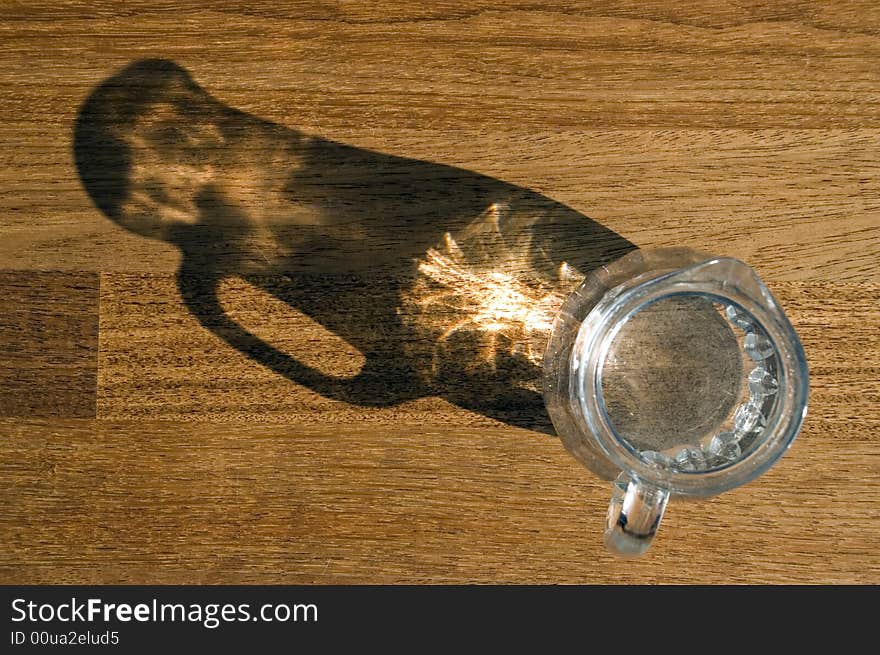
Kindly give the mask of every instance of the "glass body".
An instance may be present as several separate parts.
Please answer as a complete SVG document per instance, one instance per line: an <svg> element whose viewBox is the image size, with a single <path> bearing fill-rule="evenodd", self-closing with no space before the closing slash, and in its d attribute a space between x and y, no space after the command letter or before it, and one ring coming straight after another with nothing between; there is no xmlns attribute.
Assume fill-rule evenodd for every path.
<svg viewBox="0 0 880 655"><path fill-rule="evenodd" d="M794 440L807 410L808 375L802 345L775 299L752 269L740 261L684 249L635 250L596 269L609 234L590 230L582 218L567 220L497 203L464 229L448 234L416 263L417 275L403 290L397 314L410 335L401 345L422 387L459 405L525 428L545 410L565 447L591 471L614 482L605 535L608 548L621 555L637 555L647 550L671 496L709 496L748 482L769 468Z"/></svg>
<svg viewBox="0 0 880 655"><path fill-rule="evenodd" d="M768 469L792 443L806 414L808 387L807 365L799 339L773 296L751 268L738 260L712 256L686 249L638 250L590 274L564 302L555 320L543 359L545 403L555 428L567 449L585 466L606 479L614 480L605 533L606 546L621 556L639 555L649 548L670 496L710 496L750 481Z"/></svg>

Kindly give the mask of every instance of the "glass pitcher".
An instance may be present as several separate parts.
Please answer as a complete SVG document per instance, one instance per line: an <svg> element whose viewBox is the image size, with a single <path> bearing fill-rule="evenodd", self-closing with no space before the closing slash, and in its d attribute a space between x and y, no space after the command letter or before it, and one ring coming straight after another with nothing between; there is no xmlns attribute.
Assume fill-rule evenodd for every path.
<svg viewBox="0 0 880 655"><path fill-rule="evenodd" d="M532 223L505 220L503 209L493 206L486 215L458 234L449 234L418 263L418 277L403 298L401 316L417 330L423 350L410 353L434 386L443 387L445 375L473 373L469 387L476 396L518 384L520 391L541 394L552 424L568 451L591 471L613 482L604 541L614 554L633 557L647 551L671 496L711 496L747 482L766 471L792 443L807 412L808 372L800 341L774 297L751 268L739 260L678 248L634 251L585 275L567 262L550 261Z"/></svg>
<svg viewBox="0 0 880 655"><path fill-rule="evenodd" d="M637 250L608 266L592 272L563 305L555 321L544 358L545 398L548 412L566 448L586 466L614 483L605 531L606 546L623 556L642 554L650 545L670 496L711 496L748 482L766 471L794 441L806 414L808 383L806 360L799 339L773 296L752 269L737 259L712 256L685 249Z"/></svg>

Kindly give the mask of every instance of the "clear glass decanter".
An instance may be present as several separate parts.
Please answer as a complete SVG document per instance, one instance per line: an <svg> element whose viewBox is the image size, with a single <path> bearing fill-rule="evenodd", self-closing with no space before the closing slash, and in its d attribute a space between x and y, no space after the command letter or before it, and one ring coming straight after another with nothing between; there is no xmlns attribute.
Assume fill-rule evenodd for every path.
<svg viewBox="0 0 880 655"><path fill-rule="evenodd" d="M498 403L514 403L525 394L541 394L555 431L572 455L596 474L613 482L604 542L616 555L635 556L647 551L671 496L711 496L747 482L766 471L792 443L807 412L808 376L804 353L797 335L771 293L751 268L739 260L683 249L636 250L602 265L590 267L589 242L560 259L559 231L523 212L507 212L503 205L495 205L459 233L448 234L417 263L417 276L402 298L400 316L420 336L409 344L409 353L425 381L437 388L459 387L483 398L496 394Z"/></svg>

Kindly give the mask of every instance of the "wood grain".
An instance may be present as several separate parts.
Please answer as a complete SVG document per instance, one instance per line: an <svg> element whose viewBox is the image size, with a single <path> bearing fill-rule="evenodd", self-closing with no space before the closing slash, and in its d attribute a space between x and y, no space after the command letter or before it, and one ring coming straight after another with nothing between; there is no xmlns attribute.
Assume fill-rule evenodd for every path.
<svg viewBox="0 0 880 655"><path fill-rule="evenodd" d="M878 421L815 418L809 421L795 448L761 481L704 502L673 502L649 557L635 562L617 561L604 550L600 537L610 488L575 464L556 439L520 430L348 424L306 427L161 422L4 423L3 478L10 487L1 519L4 557L0 570L5 582L228 583L496 582L705 583L877 582L879 573L875 483L880 467L873 436Z"/></svg>
<svg viewBox="0 0 880 655"><path fill-rule="evenodd" d="M379 427L398 420L414 425L442 423L477 427L498 424L483 416L457 408L439 398L419 398L391 408L365 407L326 398L275 373L202 328L181 303L174 279L159 276L107 274L102 279L101 314L101 350L99 355L98 418L115 420L158 419L174 421L250 421L268 423L326 424L327 420L374 423ZM876 416L880 401L880 339L880 286L874 284L776 283L773 290L802 339L812 373L811 412L831 412L836 405L847 407L860 397L869 416ZM222 285L220 295L224 311L263 339L331 375L353 376L364 362L364 355L333 333L263 289L266 285L233 278Z"/></svg>
<svg viewBox="0 0 880 655"><path fill-rule="evenodd" d="M0 267L0 319L0 416L0 579L4 582L241 582L623 582L880 583L880 448L880 175L880 12L871 1L723 3L524 1L410 3L143 1L128 2L4 2L0 14ZM325 140L459 168L456 180L527 192L551 214L563 204L639 247L685 245L745 259L768 281L804 341L811 372L810 412L801 437L779 464L760 480L707 502L674 503L647 559L619 563L602 550L600 531L610 490L568 456L555 438L467 409L453 396L419 396L388 406L349 403L302 386L234 347L184 303L176 274L185 258L174 244L129 233L96 208L81 180L74 149L74 128L90 93L136 59L172 60L229 113L245 139L201 157L223 177L223 194L249 218L275 206L263 183L288 179L298 159L279 159L279 144ZM220 308L261 340L327 374L351 377L369 357L369 337L336 332L271 293L290 281L252 273L226 276L219 289ZM334 170L334 158L312 164L309 193L336 207L387 207L433 199L364 183L358 196L339 192L352 179ZM349 304L344 281L323 281L312 295L356 321L371 312L369 296ZM250 235L220 245L257 252L263 237ZM202 247L202 263L229 253ZM444 170L416 161L414 175Z"/></svg>
<svg viewBox="0 0 880 655"><path fill-rule="evenodd" d="M6 220L0 255L7 267L70 270L172 271L178 263L175 249L124 233L95 212L71 170L70 131L80 106L93 87L136 58L162 56L190 69L198 82L227 105L305 132L367 148L464 167L537 190L570 205L641 246L676 244L700 245L748 260L774 279L876 280L878 209L877 163L880 13L870 2L840 3L820 8L799 3L755 3L745 7L703 2L696 11L665 3L544 3L431 3L431 9L416 9L403 2L385 10L354 4L295 3L279 10L273 3L141 3L130 4L124 14L88 3L38 6L6 4L0 21L3 142L0 207Z"/></svg>
<svg viewBox="0 0 880 655"><path fill-rule="evenodd" d="M99 276L93 273L0 271L0 416L85 418L95 416L97 381Z"/></svg>
<svg viewBox="0 0 880 655"><path fill-rule="evenodd" d="M709 501L673 503L651 556L635 563L617 562L602 550L600 532L608 486L576 465L555 438L505 426L435 399L390 411L360 408L323 401L251 363L226 345L204 346L206 338L183 315L164 307L171 288L140 277L105 288L101 311L119 315L113 324L102 314L101 415L115 420L67 422L6 421L2 477L8 484L2 533L9 558L1 570L10 581L169 582L646 582L876 582L880 577L878 515L880 460L875 441L880 424L877 379L880 286L786 283L774 288L803 338L813 374L810 415L796 444L777 467L759 481ZM338 343L319 329L267 312L247 286L227 289L243 308L265 317L260 327L287 346L345 370Z"/></svg>

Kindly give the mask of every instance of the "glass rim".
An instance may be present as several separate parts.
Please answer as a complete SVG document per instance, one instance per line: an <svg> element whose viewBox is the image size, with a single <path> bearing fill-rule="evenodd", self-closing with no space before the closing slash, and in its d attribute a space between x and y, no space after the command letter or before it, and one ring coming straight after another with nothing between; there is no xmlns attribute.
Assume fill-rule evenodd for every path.
<svg viewBox="0 0 880 655"><path fill-rule="evenodd" d="M572 354L572 375L570 380L576 400L572 405L579 409L600 448L613 464L644 483L667 489L676 495L709 496L749 482L770 468L789 447L798 433L806 414L809 382L806 360L799 338L769 291L760 282L761 293L766 296L758 300L739 287L717 280L694 281L686 278L700 267L721 264L749 267L738 259L716 257L708 259L641 282L612 289L593 309L579 328ZM738 306L747 312L768 337L779 359L777 402L763 433L740 459L727 465L701 471L688 472L649 463L613 429L603 408L601 393L601 370L608 348L619 330L629 318L649 305L665 298L684 295L705 296Z"/></svg>

